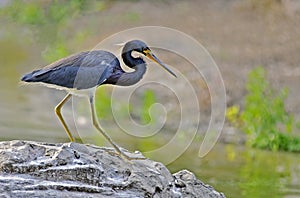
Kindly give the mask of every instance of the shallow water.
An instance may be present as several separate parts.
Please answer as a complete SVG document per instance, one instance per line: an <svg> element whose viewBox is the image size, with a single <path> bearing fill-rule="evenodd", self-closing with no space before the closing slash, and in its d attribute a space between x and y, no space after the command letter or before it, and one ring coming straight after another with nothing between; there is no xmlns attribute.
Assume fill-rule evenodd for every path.
<svg viewBox="0 0 300 198"><path fill-rule="evenodd" d="M299 154L295 153L277 152L264 151L255 149L250 149L243 146L239 146L227 144L217 144L211 152L207 156L202 159L197 157L198 148L195 146L187 151L183 156L169 166L172 171L177 170L181 167L188 167L200 178L205 182L210 184L220 191L224 192L227 197L300 197L300 161Z"/></svg>

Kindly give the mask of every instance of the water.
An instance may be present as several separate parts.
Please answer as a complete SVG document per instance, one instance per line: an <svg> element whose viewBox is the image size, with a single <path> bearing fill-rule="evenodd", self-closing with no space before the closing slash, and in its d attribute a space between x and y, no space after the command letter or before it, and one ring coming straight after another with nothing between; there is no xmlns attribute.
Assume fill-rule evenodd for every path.
<svg viewBox="0 0 300 198"><path fill-rule="evenodd" d="M169 166L169 168L174 171L181 169L178 167L189 167L201 180L214 186L218 190L224 192L227 197L300 197L300 159L298 153L276 152L266 151L254 149L250 149L243 146L232 145L228 144L217 144L211 152L203 159L197 157L198 147L195 145L190 149L180 158Z"/></svg>

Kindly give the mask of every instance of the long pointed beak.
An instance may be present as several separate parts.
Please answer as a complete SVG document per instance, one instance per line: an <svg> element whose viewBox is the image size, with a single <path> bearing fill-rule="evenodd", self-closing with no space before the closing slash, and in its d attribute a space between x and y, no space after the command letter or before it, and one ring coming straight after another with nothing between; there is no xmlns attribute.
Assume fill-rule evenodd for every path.
<svg viewBox="0 0 300 198"><path fill-rule="evenodd" d="M161 66L172 75L177 78L177 76L168 66L163 63L149 50L145 50L144 52L146 56L146 57L155 62Z"/></svg>

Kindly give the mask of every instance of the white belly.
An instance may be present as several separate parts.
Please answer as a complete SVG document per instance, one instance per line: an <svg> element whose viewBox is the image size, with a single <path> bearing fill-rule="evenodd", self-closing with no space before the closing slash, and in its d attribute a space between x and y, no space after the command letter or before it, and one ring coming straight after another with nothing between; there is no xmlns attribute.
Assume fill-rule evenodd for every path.
<svg viewBox="0 0 300 198"><path fill-rule="evenodd" d="M50 88L54 88L59 90L63 90L73 95L79 96L82 97L91 97L89 96L94 95L97 87L94 87L86 89L82 89L80 90L72 88L68 88L52 84L44 83L41 82L27 83L22 82L22 84L32 84L45 86Z"/></svg>

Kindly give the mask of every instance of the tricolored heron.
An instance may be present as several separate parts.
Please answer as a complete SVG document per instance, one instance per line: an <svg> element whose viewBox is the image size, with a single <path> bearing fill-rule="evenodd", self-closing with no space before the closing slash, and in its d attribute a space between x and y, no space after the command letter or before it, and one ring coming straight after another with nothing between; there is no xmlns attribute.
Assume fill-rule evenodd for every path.
<svg viewBox="0 0 300 198"><path fill-rule="evenodd" d="M146 70L146 62L140 57L133 57L131 52L137 52L145 56L151 60L159 64L171 74L176 77L176 75L152 53L150 49L143 41L137 40L133 40L126 43L122 51L122 58L124 63L129 67L136 71L130 72L126 72L121 68L120 63L116 56L107 51L97 50L82 52L75 54L59 60L43 68L24 75L21 80L30 83L41 83L44 85L67 91L68 94L65 97L55 108L55 112L62 124L71 142L73 142L74 138L62 116L61 111L62 106L69 100L72 95L80 95L88 96L92 115L92 121L94 126L116 150L121 155L129 159L133 159L122 152L120 148L101 128L98 122L94 104L95 91L98 86L105 84L112 84L122 86L129 86L138 82L143 76Z"/></svg>

